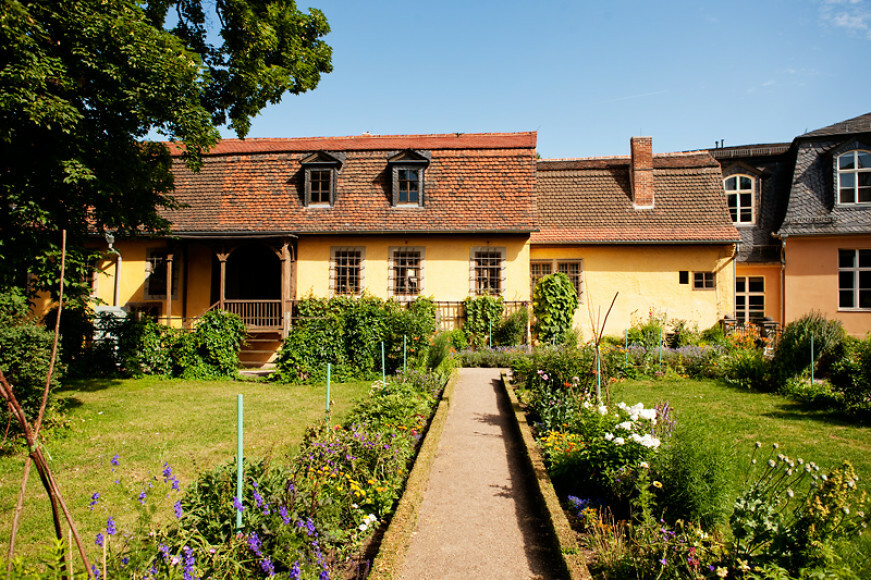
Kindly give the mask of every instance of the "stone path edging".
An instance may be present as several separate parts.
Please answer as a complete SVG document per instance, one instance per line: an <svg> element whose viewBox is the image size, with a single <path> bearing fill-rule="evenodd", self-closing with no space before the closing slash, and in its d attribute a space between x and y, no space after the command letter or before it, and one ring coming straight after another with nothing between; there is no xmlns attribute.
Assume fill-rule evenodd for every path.
<svg viewBox="0 0 871 580"><path fill-rule="evenodd" d="M412 533L417 523L418 515L447 418L456 383L458 378L458 372L455 368L449 379L406 484L406 488L388 527L382 539L380 548L371 569L368 580L392 580L401 569L408 549Z"/></svg>
<svg viewBox="0 0 871 580"><path fill-rule="evenodd" d="M529 466L534 473L540 500L546 508L556 541L570 578L574 580L588 580L592 579L584 558L579 549L574 531L571 527L562 508L546 470L543 458L533 436L525 414L511 386L506 372L503 371L501 383L510 400L514 412L515 422L520 432Z"/></svg>

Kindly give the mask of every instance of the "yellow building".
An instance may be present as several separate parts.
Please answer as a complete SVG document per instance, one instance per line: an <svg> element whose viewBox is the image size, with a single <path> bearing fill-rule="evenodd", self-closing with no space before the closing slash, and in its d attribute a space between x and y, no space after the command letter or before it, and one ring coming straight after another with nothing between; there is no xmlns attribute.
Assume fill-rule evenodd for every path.
<svg viewBox="0 0 871 580"><path fill-rule="evenodd" d="M630 325L647 320L650 314L698 324L700 329L709 328L734 312L734 257L738 234L727 213L719 164L706 152L653 155L651 138L640 137L631 139L631 157L623 157L538 161L536 186L540 231L531 234L530 283L534 284L541 276L557 271L565 272L575 284L581 303L574 320L588 340L597 330L606 335L621 335ZM613 300L613 309L604 321Z"/></svg>

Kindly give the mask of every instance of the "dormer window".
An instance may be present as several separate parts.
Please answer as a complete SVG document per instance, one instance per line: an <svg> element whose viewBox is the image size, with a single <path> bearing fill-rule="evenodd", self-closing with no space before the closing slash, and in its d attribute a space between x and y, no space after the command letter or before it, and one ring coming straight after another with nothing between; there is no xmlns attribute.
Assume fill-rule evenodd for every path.
<svg viewBox="0 0 871 580"><path fill-rule="evenodd" d="M309 207L331 207L335 202L337 176L344 160L344 155L339 153L329 153L321 151L307 156L301 162L304 173L304 206Z"/></svg>
<svg viewBox="0 0 871 580"><path fill-rule="evenodd" d="M837 179L838 199L840 204L848 204L867 203L871 202L871 152L862 150L852 150L837 157Z"/></svg>
<svg viewBox="0 0 871 580"><path fill-rule="evenodd" d="M734 224L751 224L755 223L755 199L756 179L748 175L743 174L739 174L728 177L724 181L724 186L727 198L728 205L732 220Z"/></svg>
<svg viewBox="0 0 871 580"><path fill-rule="evenodd" d="M425 187L424 173L430 161L429 152L406 150L392 157L388 160L391 178L392 200L391 204L395 207L420 207L424 205Z"/></svg>

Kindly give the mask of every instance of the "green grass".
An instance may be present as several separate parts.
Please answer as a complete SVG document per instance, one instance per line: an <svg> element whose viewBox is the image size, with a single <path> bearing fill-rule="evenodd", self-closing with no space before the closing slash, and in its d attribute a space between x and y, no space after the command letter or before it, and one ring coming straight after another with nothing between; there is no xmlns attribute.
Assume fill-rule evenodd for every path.
<svg viewBox="0 0 871 580"><path fill-rule="evenodd" d="M871 427L836 412L814 409L782 396L732 387L718 381L662 378L654 380L631 380L612 386L611 401L615 403L623 401L630 405L640 401L649 406L668 401L676 411L677 421L697 421L713 439L733 444L736 452L736 475L742 478L755 442L762 441L766 454L772 443L779 443L779 451L792 458L801 457L807 461L813 461L825 469L839 467L844 460L849 460L855 468L865 489L871 489Z"/></svg>
<svg viewBox="0 0 871 580"><path fill-rule="evenodd" d="M184 488L199 472L234 459L236 450L236 394L244 395L244 439L246 458L269 454L275 461L295 452L306 428L323 418L326 404L325 385L284 385L261 382L222 381L200 382L146 378L132 380L93 380L71 383L56 394L67 402L65 427L53 430L45 446L52 458L51 467L87 545L92 547L95 533L105 526L107 516L112 515L124 530L135 518L131 500L142 488L142 481L160 475L166 461ZM53 537L49 504L35 470L32 470L15 554L31 559L49 545ZM6 555L13 511L21 481L24 452L0 456L0 558ZM369 382L331 385L332 419L339 421L368 391ZM87 509L92 493L99 492L102 500L94 510ZM169 500L161 497L161 514L170 514ZM120 457L120 465L113 471L110 460L117 453Z"/></svg>

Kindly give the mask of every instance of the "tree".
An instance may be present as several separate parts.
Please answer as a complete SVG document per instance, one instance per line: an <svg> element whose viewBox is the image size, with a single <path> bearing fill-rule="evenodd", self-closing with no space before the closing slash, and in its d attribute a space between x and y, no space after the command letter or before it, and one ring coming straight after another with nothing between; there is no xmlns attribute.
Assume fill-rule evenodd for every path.
<svg viewBox="0 0 871 580"><path fill-rule="evenodd" d="M331 72L331 48L320 39L330 31L325 17L317 8L302 14L290 0L111 0L0 0L0 286L21 285L23 272L33 272L43 288L57 288L59 230L69 231L68 294L84 293L84 275L91 257L83 244L88 235L165 232L169 225L159 212L175 207L169 146L145 139L155 132L181 149L188 166L195 171L201 164L201 155L219 140L218 126L227 125L241 138L247 134L253 117L268 104L278 103L285 93L298 94L317 87L321 74Z"/></svg>

